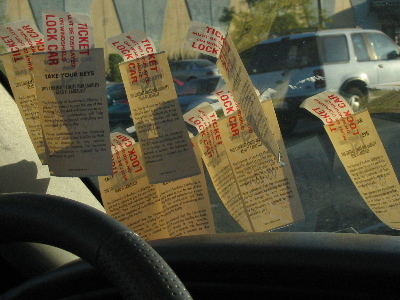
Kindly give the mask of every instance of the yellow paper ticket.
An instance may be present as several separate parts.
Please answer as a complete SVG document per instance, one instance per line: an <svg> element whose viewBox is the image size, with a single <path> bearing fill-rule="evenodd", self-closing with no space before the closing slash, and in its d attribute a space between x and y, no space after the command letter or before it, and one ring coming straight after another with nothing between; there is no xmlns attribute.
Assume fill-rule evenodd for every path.
<svg viewBox="0 0 400 300"><path fill-rule="evenodd" d="M282 159L279 147L272 131L268 120L262 108L254 87L250 79L238 53L230 37L224 35L217 29L202 23L196 22L192 22L189 28L185 44L186 48L199 52L208 54L218 58L217 65L229 89L242 111L244 117L260 140L279 161Z"/></svg>
<svg viewBox="0 0 400 300"><path fill-rule="evenodd" d="M156 53L120 64L120 68L132 115L142 150L147 173L150 183L157 183L166 182L197 175L200 171L180 109L167 59L165 53Z"/></svg>
<svg viewBox="0 0 400 300"><path fill-rule="evenodd" d="M186 236L200 234L211 234L215 233L215 227L204 171L201 160L200 150L196 142L193 146L195 151L197 160L201 170L201 174L166 183L161 183L157 185L159 194L165 213L165 218L168 231L171 237Z"/></svg>
<svg viewBox="0 0 400 300"><path fill-rule="evenodd" d="M196 127L199 132L195 139L199 146L204 163L205 164L214 186L221 200L228 211L243 229L249 232L254 231L249 215L240 192L230 163L224 146L223 145L216 114L212 107L207 103L203 103L193 109L185 114L184 118L186 122Z"/></svg>
<svg viewBox="0 0 400 300"><path fill-rule="evenodd" d="M102 198L107 213L114 217L148 240L180 236L215 233L215 228L203 168L201 174L166 183L154 184L149 183L143 161L141 149L131 137L118 133L112 133L111 138L111 145L113 156L113 176L99 176L99 181Z"/></svg>
<svg viewBox="0 0 400 300"><path fill-rule="evenodd" d="M200 132L197 138L202 152L203 159L216 189L222 201L235 220L247 231L266 231L289 224L304 218L297 190L289 164L285 166L278 162L265 146L261 142L249 126L240 111L230 112L228 116L219 120L210 105L201 105L184 115L187 122L197 127ZM267 111L271 109L273 114L268 116L273 120L274 114L271 101L263 103L263 108ZM279 137L279 129L275 116L277 134Z"/></svg>
<svg viewBox="0 0 400 300"><path fill-rule="evenodd" d="M234 174L254 231L264 231L287 225L304 218L298 193L289 164L284 166L276 160L274 156L255 134L241 115L240 110L220 120L219 124L224 145ZM265 103L267 110L272 107L271 101ZM279 131L279 127L275 128Z"/></svg>
<svg viewBox="0 0 400 300"><path fill-rule="evenodd" d="M330 92L324 92L308 99L303 102L302 107L306 108L323 120L326 125L324 126L327 133L330 138L339 157L351 179L364 200L371 209L384 223L393 228L400 229L400 186L398 180L368 111L363 111L353 114L346 101L340 96Z"/></svg>
<svg viewBox="0 0 400 300"><path fill-rule="evenodd" d="M146 33L139 30L132 30L132 31L116 36L107 39L107 42L123 57L124 61L134 60L135 59L152 54L156 52L156 48L152 40Z"/></svg>
<svg viewBox="0 0 400 300"><path fill-rule="evenodd" d="M13 91L14 97L33 145L36 152L40 160L44 165L47 161L43 135L39 115L39 108L36 94L34 77L32 67L31 48L26 48L21 51L25 53L20 60L14 61L14 53L7 53L2 55L2 59L12 91ZM42 45L39 50L43 50Z"/></svg>
<svg viewBox="0 0 400 300"><path fill-rule="evenodd" d="M110 137L111 141L113 172L113 176L99 176L99 184L103 202L106 212L133 230L147 240L166 238L170 236L166 227L163 207L157 193L157 186L149 184L144 167L140 146L136 144L133 138L119 133L112 133Z"/></svg>
<svg viewBox="0 0 400 300"><path fill-rule="evenodd" d="M49 54L48 60L50 64L57 64L61 61L64 62L70 61L72 66L74 66L74 51L79 50L79 53L84 54L89 54L90 49L94 47L94 37L90 17L85 15L74 13L59 11L43 11L42 15L43 21L43 25L45 36L45 49ZM66 53L70 51L70 55Z"/></svg>
<svg viewBox="0 0 400 300"><path fill-rule="evenodd" d="M42 163L46 163L46 156L43 135L39 115L39 109L36 96L32 62L32 54L43 51L44 45L43 35L37 30L36 26L29 21L22 21L0 26L0 43L4 45L8 53L2 55L2 60L14 97L35 150Z"/></svg>

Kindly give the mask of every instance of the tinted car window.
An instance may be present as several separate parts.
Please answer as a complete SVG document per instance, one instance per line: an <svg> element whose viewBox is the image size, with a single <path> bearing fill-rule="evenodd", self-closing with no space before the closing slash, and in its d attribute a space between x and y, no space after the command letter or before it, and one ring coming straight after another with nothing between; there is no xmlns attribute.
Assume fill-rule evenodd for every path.
<svg viewBox="0 0 400 300"><path fill-rule="evenodd" d="M368 33L368 36L371 42L371 44L376 54L378 60L384 60L388 59L390 55L397 54L397 56L399 52L397 47L390 39L385 36L381 34L375 33Z"/></svg>
<svg viewBox="0 0 400 300"><path fill-rule="evenodd" d="M360 34L354 34L351 36L355 53L357 61L366 61L370 60L366 46L362 35Z"/></svg>
<svg viewBox="0 0 400 300"><path fill-rule="evenodd" d="M116 100L127 99L127 97L124 86L122 83L118 83L113 85L108 88L108 94L111 98Z"/></svg>
<svg viewBox="0 0 400 300"><path fill-rule="evenodd" d="M195 64L199 67L203 68L211 66L215 66L214 65L211 61L203 60L205 61L196 61Z"/></svg>
<svg viewBox="0 0 400 300"><path fill-rule="evenodd" d="M178 71L187 70L191 69L191 67L190 63L181 62L177 62L170 65L171 72L172 71Z"/></svg>
<svg viewBox="0 0 400 300"><path fill-rule="evenodd" d="M252 55L248 69L249 75L254 74L270 72L282 70L287 70L315 66L320 64L319 60L317 44L315 37L307 37L309 38L294 39L292 40L285 38L278 42L263 44L257 46Z"/></svg>
<svg viewBox="0 0 400 300"><path fill-rule="evenodd" d="M329 63L349 61L349 55L346 37L343 35L339 35L337 36L329 36L321 38L322 43L323 58L324 62Z"/></svg>
<svg viewBox="0 0 400 300"><path fill-rule="evenodd" d="M177 63L174 63L170 64L170 69L171 71L175 71L179 70L179 64Z"/></svg>
<svg viewBox="0 0 400 300"><path fill-rule="evenodd" d="M210 78L200 79L189 81L183 85L179 92L178 91L178 95L199 94L210 94L214 92L218 83L219 83L220 79L219 77L214 77L216 78Z"/></svg>
<svg viewBox="0 0 400 300"><path fill-rule="evenodd" d="M172 63L170 66L171 71L179 71L188 70L192 69L191 63L185 62L175 62L177 63Z"/></svg>
<svg viewBox="0 0 400 300"><path fill-rule="evenodd" d="M192 69L192 65L189 63L182 63L179 68L179 70L190 70Z"/></svg>

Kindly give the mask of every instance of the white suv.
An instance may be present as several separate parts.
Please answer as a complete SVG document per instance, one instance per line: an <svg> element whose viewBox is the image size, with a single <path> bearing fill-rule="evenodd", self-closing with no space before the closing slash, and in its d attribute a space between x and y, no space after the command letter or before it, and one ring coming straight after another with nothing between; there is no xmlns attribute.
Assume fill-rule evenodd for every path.
<svg viewBox="0 0 400 300"><path fill-rule="evenodd" d="M377 30L355 29L337 29L333 30L324 30L315 32L298 34L265 40L256 46L242 53L242 57L254 86L260 91L264 98L272 98L281 124L282 130L287 132L293 129L301 112L298 108L300 104L304 99L326 90L334 91L344 96L356 110L364 108L369 101L368 86L385 83L400 82L400 63L398 46L385 34Z"/></svg>

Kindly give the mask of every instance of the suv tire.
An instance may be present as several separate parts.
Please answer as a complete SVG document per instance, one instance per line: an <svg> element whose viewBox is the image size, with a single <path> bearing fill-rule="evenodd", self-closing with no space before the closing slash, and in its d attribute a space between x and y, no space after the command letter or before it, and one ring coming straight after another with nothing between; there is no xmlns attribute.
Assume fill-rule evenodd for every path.
<svg viewBox="0 0 400 300"><path fill-rule="evenodd" d="M367 100L367 95L360 87L354 86L350 86L346 91L347 98L349 103L353 109L354 113L362 110L366 108Z"/></svg>

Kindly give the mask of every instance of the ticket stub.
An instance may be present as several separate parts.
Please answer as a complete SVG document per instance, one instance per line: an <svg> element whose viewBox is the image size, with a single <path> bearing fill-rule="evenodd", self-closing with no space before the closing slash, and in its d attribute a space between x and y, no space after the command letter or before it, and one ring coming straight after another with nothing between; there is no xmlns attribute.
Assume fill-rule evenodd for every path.
<svg viewBox="0 0 400 300"><path fill-rule="evenodd" d="M66 60L60 59L56 65L47 52L37 53L32 56L36 92L38 99L39 113L48 154L48 162L50 174L60 176L73 176L106 175L112 173L110 142L109 136L110 132L108 118L105 80L104 75L104 54L103 49L90 49L90 54L83 53L79 50L74 50L71 56L66 55ZM70 63L73 57L74 66Z"/></svg>
<svg viewBox="0 0 400 300"><path fill-rule="evenodd" d="M145 176L145 173L143 159L141 153L137 149L135 140L129 136L123 134L117 133L111 133L110 135L111 143L112 157L113 175L106 177L109 179L105 180L110 183L111 187L120 186L128 184L133 181Z"/></svg>
<svg viewBox="0 0 400 300"><path fill-rule="evenodd" d="M225 39L225 35L219 30L215 28L202 23L196 21L192 21L189 27L188 33L185 42L185 48L189 49L205 54L213 56L218 58L223 44Z"/></svg>
<svg viewBox="0 0 400 300"><path fill-rule="evenodd" d="M44 164L46 163L46 154L43 135L39 115L39 108L36 95L35 86L35 82L32 67L31 48L25 48L22 50L24 54L21 59L16 60L13 53L2 54L2 59L14 97L35 150L41 162Z"/></svg>
<svg viewBox="0 0 400 300"><path fill-rule="evenodd" d="M232 41L228 35L221 50L221 51L217 64L235 100L238 104L246 120L260 140L280 162L281 158L280 150L265 114L263 110L257 94L253 85L237 52Z"/></svg>
<svg viewBox="0 0 400 300"><path fill-rule="evenodd" d="M40 126L39 110L36 97L32 63L32 53L40 52L44 50L44 43L43 36L30 21L22 21L5 25L0 27L0 43L4 45L8 53L2 55L3 64L16 102L33 145L38 156L42 163L46 163L46 159L44 143L41 125Z"/></svg>
<svg viewBox="0 0 400 300"><path fill-rule="evenodd" d="M326 130L335 148L337 153L345 168L360 194L371 209L384 223L393 228L400 229L400 186L397 178L386 152L368 112L369 111L363 111L353 115L345 117L336 121L333 125L325 125Z"/></svg>
<svg viewBox="0 0 400 300"><path fill-rule="evenodd" d="M99 177L99 184L103 202L107 213L126 225L147 240L198 234L216 233L203 169L199 175L165 183L155 184L150 184L143 163L143 159L140 145L127 135L116 133L111 133L111 144L113 155L113 175Z"/></svg>
<svg viewBox="0 0 400 300"><path fill-rule="evenodd" d="M220 131L218 119L214 110L209 104L201 104L184 115L185 121L198 129L199 133L195 139L201 152L202 158L210 176L214 186L221 200L224 204L227 210L243 229L249 232L254 231L250 218L237 184L236 179L234 174L223 143Z"/></svg>
<svg viewBox="0 0 400 300"><path fill-rule="evenodd" d="M353 110L346 100L340 96L328 91L325 91L313 97L311 97L299 106L306 109L319 118L326 124L333 124L337 120L354 114Z"/></svg>
<svg viewBox="0 0 400 300"><path fill-rule="evenodd" d="M43 132L50 174L58 176L78 176L104 175L112 173L108 115L104 71L104 53L102 49L93 49L94 41L90 17L74 13L55 11L43 11L44 45L44 52L33 54L32 59L39 110L40 120Z"/></svg>
<svg viewBox="0 0 400 300"><path fill-rule="evenodd" d="M232 94L229 89L227 85L224 85L213 93L217 98L223 110L225 116L235 112L235 111L239 110L239 106L238 105L234 99Z"/></svg>
<svg viewBox="0 0 400 300"><path fill-rule="evenodd" d="M247 121L261 141L280 162L281 158L280 150L260 103L259 98L236 49L233 42L229 36L223 36L221 32L215 28L201 23L192 21L185 44L185 48L217 57L217 66L221 73L230 91L234 97Z"/></svg>
<svg viewBox="0 0 400 300"><path fill-rule="evenodd" d="M23 59L23 52L20 51L25 48L29 48L31 49L30 53L34 53L38 51L44 51L36 46L44 44L43 36L32 22L27 20L23 20L25 21L21 21L0 26L0 43L6 47L6 51L12 53L14 63L20 59Z"/></svg>
<svg viewBox="0 0 400 300"><path fill-rule="evenodd" d="M156 53L120 64L120 69L136 129L142 150L149 183L158 183L171 181L196 175L200 172L185 124L182 116L167 59L165 53Z"/></svg>
<svg viewBox="0 0 400 300"><path fill-rule="evenodd" d="M221 160L219 153L222 143L222 139L219 128L217 123L218 119L217 115L211 105L205 103L198 106L184 115L184 118L186 122L196 127L199 132L200 139L199 137L201 151L203 155L217 161Z"/></svg>
<svg viewBox="0 0 400 300"><path fill-rule="evenodd" d="M326 131L331 140L336 151L347 172L364 200L375 214L386 224L393 228L400 229L400 186L397 178L386 152L370 116L367 110L352 114L348 104L342 97L333 93L326 92L306 99L302 106L308 109L324 121ZM321 106L325 104L328 106Z"/></svg>
<svg viewBox="0 0 400 300"><path fill-rule="evenodd" d="M45 50L48 54L48 63L57 65L60 62L66 62L68 59L71 63L73 68L75 64L75 50L81 54L89 54L90 49L94 47L94 41L93 30L89 16L67 12L55 11L43 11L42 15L43 21L43 26L45 34L44 38L45 42ZM67 56L67 51L71 52Z"/></svg>
<svg viewBox="0 0 400 300"><path fill-rule="evenodd" d="M120 133L114 133L110 134L112 154L113 174L109 176L100 176L98 179L103 202L107 213L133 230L147 240L157 239L170 237L166 227L164 212L161 201L157 194L157 186L149 183L147 178L140 147L131 137Z"/></svg>
<svg viewBox="0 0 400 300"><path fill-rule="evenodd" d="M146 33L139 30L132 30L132 31L107 39L108 44L110 45L123 57L124 61L133 60L145 56L147 56L156 52L156 48L152 40Z"/></svg>
<svg viewBox="0 0 400 300"><path fill-rule="evenodd" d="M216 232L207 185L201 159L200 150L197 143L193 143L194 150L196 154L196 159L202 173L197 175L170 182L158 184L158 192L164 208L165 214L165 218L168 231L171 237L186 236L200 234L213 234Z"/></svg>
<svg viewBox="0 0 400 300"><path fill-rule="evenodd" d="M276 160L272 154L247 124L246 120L241 115L240 110L221 119L219 123L224 146L225 146L228 158L231 164L243 202L248 214L250 223L255 232L270 230L287 225L304 218L298 193L290 166L290 163L284 166ZM272 101L264 102L266 112L273 107ZM288 161L286 152L282 152L284 160ZM274 127L279 134L279 126ZM272 119L273 116L268 116Z"/></svg>
<svg viewBox="0 0 400 300"><path fill-rule="evenodd" d="M240 110L231 113L226 117L218 120L216 114L210 105L206 106L201 105L184 115L185 120L197 128L200 132L197 138L203 159L215 187L222 201L235 220L247 231L264 231L287 225L304 218L297 190L289 163L285 167L278 162L268 150L260 141L244 119ZM279 128L271 101L262 104L267 114L270 109L274 115L269 115L274 125L278 137L279 135ZM287 160L286 151L283 158Z"/></svg>

